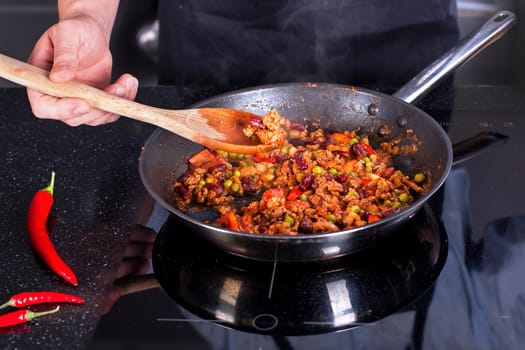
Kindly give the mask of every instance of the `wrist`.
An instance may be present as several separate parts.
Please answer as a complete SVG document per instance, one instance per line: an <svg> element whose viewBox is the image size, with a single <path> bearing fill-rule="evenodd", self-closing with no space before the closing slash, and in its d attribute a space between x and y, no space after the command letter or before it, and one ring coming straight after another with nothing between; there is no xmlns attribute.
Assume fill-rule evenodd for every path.
<svg viewBox="0 0 525 350"><path fill-rule="evenodd" d="M119 0L113 0L59 0L58 5L59 21L73 18L84 17L88 17L95 21L100 27L104 33L109 44L110 38L118 8Z"/></svg>

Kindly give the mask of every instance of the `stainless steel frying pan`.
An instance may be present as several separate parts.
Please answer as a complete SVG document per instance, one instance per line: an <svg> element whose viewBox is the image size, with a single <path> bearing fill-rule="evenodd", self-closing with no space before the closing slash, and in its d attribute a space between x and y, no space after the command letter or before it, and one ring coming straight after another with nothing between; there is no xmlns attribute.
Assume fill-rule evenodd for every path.
<svg viewBox="0 0 525 350"><path fill-rule="evenodd" d="M190 234L198 234L229 253L259 260L300 261L328 259L354 252L374 244L392 233L396 228L415 214L421 207L443 184L447 177L453 161L452 146L446 133L438 123L426 113L412 105L442 78L502 36L516 21L516 15L507 11L501 11L492 16L482 27L464 39L455 47L414 78L392 96L360 88L342 85L310 83L293 83L254 87L217 96L199 103L193 107L222 107L247 110L262 115L274 108L280 113L293 121L308 124L316 123L328 131L361 129L372 138L371 142L376 143L391 139L406 138L408 130L412 130L420 142L416 153L394 158L395 166L410 174L423 167L432 179L432 188L424 195L411 204L407 209L376 222L357 228L331 233L294 236L257 235L232 231L203 222L214 218L215 211L211 209L189 213L180 211L175 204L172 185L185 170L188 158L203 147L161 129L156 130L145 143L139 162L140 176L146 188L156 201L180 219L182 230L188 230ZM392 131L387 135L381 132L386 125Z"/></svg>

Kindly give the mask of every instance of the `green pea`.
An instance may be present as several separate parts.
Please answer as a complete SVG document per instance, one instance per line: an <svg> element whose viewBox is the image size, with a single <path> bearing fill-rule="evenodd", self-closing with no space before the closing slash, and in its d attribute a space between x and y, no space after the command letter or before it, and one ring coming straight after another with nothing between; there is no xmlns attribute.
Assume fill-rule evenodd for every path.
<svg viewBox="0 0 525 350"><path fill-rule="evenodd" d="M201 179L202 180L199 180L198 184L200 185L198 186L202 186L206 185L206 181Z"/></svg>
<svg viewBox="0 0 525 350"><path fill-rule="evenodd" d="M296 175L296 182L300 184L302 180L304 177L304 173L299 173L297 174Z"/></svg>
<svg viewBox="0 0 525 350"><path fill-rule="evenodd" d="M290 226L293 226L295 222L295 220L290 215L286 214L284 218L284 221L290 224Z"/></svg>
<svg viewBox="0 0 525 350"><path fill-rule="evenodd" d="M393 204L392 203L390 200L385 200L383 203L384 206L388 207L392 207Z"/></svg>
<svg viewBox="0 0 525 350"><path fill-rule="evenodd" d="M406 193L401 193L398 198L399 198L400 202L404 203L408 202L409 198L409 195Z"/></svg>
<svg viewBox="0 0 525 350"><path fill-rule="evenodd" d="M320 166L317 165L312 168L312 173L316 175L322 175L324 172L323 168Z"/></svg>
<svg viewBox="0 0 525 350"><path fill-rule="evenodd" d="M357 197L359 195L357 191L355 189L351 188L350 188L348 192L348 196L349 195L353 197Z"/></svg>
<svg viewBox="0 0 525 350"><path fill-rule="evenodd" d="M223 183L223 187L226 188L230 188L232 186L233 182L231 179L226 179Z"/></svg>
<svg viewBox="0 0 525 350"><path fill-rule="evenodd" d="M329 170L328 170L330 174L335 175L337 175L339 173L337 169L333 168L329 168Z"/></svg>
<svg viewBox="0 0 525 350"><path fill-rule="evenodd" d="M304 201L308 201L308 197L307 195L303 193L303 195L302 193L299 197L300 200Z"/></svg>
<svg viewBox="0 0 525 350"><path fill-rule="evenodd" d="M350 207L350 211L358 214L358 212L359 214L361 210L359 206L357 205L353 205Z"/></svg>
<svg viewBox="0 0 525 350"><path fill-rule="evenodd" d="M238 177L240 177L241 174L239 170L235 170L233 173L233 176Z"/></svg>
<svg viewBox="0 0 525 350"><path fill-rule="evenodd" d="M214 178L212 177L207 177L205 180L206 183L212 183L214 182Z"/></svg>
<svg viewBox="0 0 525 350"><path fill-rule="evenodd" d="M359 140L359 139L355 137L350 140L350 145L352 145L360 141Z"/></svg>
<svg viewBox="0 0 525 350"><path fill-rule="evenodd" d="M285 154L287 154L289 152L289 148L288 146L285 146L281 147L281 152Z"/></svg>
<svg viewBox="0 0 525 350"><path fill-rule="evenodd" d="M332 222L336 222L337 220L336 216L333 214L329 214L325 216L326 219Z"/></svg>
<svg viewBox="0 0 525 350"><path fill-rule="evenodd" d="M237 183L232 183L230 189L233 192L238 192L240 188L240 185Z"/></svg>
<svg viewBox="0 0 525 350"><path fill-rule="evenodd" d="M417 183L422 183L424 182L426 177L425 176L423 173L418 173L414 175L414 181Z"/></svg>

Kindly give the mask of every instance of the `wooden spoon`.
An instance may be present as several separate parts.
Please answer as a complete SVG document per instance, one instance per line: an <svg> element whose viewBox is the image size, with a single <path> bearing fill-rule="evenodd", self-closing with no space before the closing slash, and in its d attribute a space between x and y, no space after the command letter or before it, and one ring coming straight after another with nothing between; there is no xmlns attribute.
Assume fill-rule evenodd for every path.
<svg viewBox="0 0 525 350"><path fill-rule="evenodd" d="M21 85L55 97L63 98L67 97L82 98L96 108L160 127L179 135L187 139L212 149L218 149L230 152L248 154L268 151L276 146L264 145L245 136L243 130L250 122L251 117L260 119L260 116L245 111L222 108L210 108L173 110L163 109L142 104L112 95L104 91L76 81L61 83L54 82L49 79L49 72L19 60L0 54L0 76L6 79Z"/></svg>

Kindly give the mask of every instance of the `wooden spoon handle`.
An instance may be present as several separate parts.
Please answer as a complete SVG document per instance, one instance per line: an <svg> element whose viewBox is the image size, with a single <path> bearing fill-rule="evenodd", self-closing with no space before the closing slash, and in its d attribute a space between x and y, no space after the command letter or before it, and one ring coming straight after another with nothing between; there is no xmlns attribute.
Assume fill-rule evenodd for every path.
<svg viewBox="0 0 525 350"><path fill-rule="evenodd" d="M127 111L132 108L134 103L130 103L131 101L123 99L96 88L74 81L62 83L53 82L49 78L49 72L45 70L13 58L0 54L0 76L11 81L21 85L44 93L55 97L64 98L68 97L77 98L81 98L87 101L94 107L110 112L121 115L127 115Z"/></svg>
<svg viewBox="0 0 525 350"><path fill-rule="evenodd" d="M64 98L68 97L85 99L92 106L102 110L124 116L164 128L192 140L196 137L193 129L202 119L197 110L167 110L145 105L116 96L91 86L75 81L61 83L50 81L49 72L45 70L13 58L0 54L0 76L6 79L21 85L55 97Z"/></svg>

